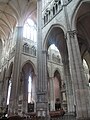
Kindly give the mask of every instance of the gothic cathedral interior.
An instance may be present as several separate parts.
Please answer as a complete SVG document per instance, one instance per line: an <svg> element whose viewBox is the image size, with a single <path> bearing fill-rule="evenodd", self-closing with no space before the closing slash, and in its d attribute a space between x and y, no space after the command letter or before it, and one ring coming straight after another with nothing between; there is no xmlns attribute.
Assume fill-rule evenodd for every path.
<svg viewBox="0 0 90 120"><path fill-rule="evenodd" d="M16 115L26 120L37 120L37 118L42 118L46 120L62 120L62 116L64 120L90 120L90 34L90 0L0 0L0 119L5 118L9 118Z"/></svg>

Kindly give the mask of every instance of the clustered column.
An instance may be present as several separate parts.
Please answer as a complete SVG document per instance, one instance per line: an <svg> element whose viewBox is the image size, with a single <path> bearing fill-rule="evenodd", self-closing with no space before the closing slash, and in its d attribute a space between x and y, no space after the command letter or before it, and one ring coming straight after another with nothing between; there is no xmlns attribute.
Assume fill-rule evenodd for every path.
<svg viewBox="0 0 90 120"><path fill-rule="evenodd" d="M90 119L90 97L89 93L90 94L88 89L86 85L87 83L87 82L84 75L83 67L82 63L81 56L78 43L76 31L75 30L71 30L70 22L69 19L67 11L67 6L65 1L63 1L63 5L64 11L65 19L67 30L67 44L69 57L69 61L71 69L71 74L74 90L74 101L75 105L73 105L77 107L75 107L76 109L77 119L81 120L82 119L86 119L84 120Z"/></svg>
<svg viewBox="0 0 90 120"><path fill-rule="evenodd" d="M76 107L77 117L78 119L85 118L85 120L88 120L86 119L90 118L90 99L89 92L87 86L86 87L87 82L85 78L82 64L80 52L79 48L78 43L76 32L77 31L68 31L67 35L67 39L68 47L69 51L70 63L71 70L73 83L74 89L74 93L75 97Z"/></svg>
<svg viewBox="0 0 90 120"><path fill-rule="evenodd" d="M22 103L23 101L23 107L22 105L23 109L22 107L23 111L22 109L23 113L23 114L27 113L28 107L28 76L25 76L23 84L23 99Z"/></svg>
<svg viewBox="0 0 90 120"><path fill-rule="evenodd" d="M66 89L67 99L67 108L69 113L74 113L74 100L73 95L72 82L70 72L69 66L69 62L67 59L67 61L63 63L64 69L64 77L66 85Z"/></svg>
<svg viewBox="0 0 90 120"><path fill-rule="evenodd" d="M38 80L37 85L37 99L36 108L37 116L39 117L43 117L43 119L45 118L47 120L48 118L47 119L48 113L48 89L47 84L48 86L47 81L47 64L46 66L47 61L46 60L47 52L42 49L42 0L37 0L37 26L38 24L37 29L37 35L38 33L37 40L37 82Z"/></svg>
<svg viewBox="0 0 90 120"><path fill-rule="evenodd" d="M21 62L21 58L22 44L21 45L22 41L23 37L22 39L23 31L23 27L22 26L18 26L17 29L17 33L16 44L16 48L14 62L14 66L12 76L12 83L11 94L10 99L9 110L9 114L12 115L19 113L18 112L18 92L19 94L18 90L20 75L20 70Z"/></svg>

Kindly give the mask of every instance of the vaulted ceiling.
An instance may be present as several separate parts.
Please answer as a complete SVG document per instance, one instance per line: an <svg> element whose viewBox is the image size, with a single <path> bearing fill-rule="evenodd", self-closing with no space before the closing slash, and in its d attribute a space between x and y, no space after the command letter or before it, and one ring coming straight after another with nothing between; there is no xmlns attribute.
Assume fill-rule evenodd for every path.
<svg viewBox="0 0 90 120"><path fill-rule="evenodd" d="M21 24L29 17L31 17L36 23L36 0L0 0L0 39L3 40L7 40L10 34L11 33L12 33L17 23L20 24Z"/></svg>

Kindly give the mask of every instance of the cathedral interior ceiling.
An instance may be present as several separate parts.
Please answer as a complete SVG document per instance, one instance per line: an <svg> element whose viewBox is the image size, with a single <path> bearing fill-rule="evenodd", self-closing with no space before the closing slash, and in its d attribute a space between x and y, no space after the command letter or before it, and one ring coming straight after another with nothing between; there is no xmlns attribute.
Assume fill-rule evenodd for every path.
<svg viewBox="0 0 90 120"><path fill-rule="evenodd" d="M0 0L0 38L4 40L7 40L9 37L11 33L13 33L15 27L18 22L21 22L22 18L24 22L29 16L33 18L32 19L36 22L36 0Z"/></svg>

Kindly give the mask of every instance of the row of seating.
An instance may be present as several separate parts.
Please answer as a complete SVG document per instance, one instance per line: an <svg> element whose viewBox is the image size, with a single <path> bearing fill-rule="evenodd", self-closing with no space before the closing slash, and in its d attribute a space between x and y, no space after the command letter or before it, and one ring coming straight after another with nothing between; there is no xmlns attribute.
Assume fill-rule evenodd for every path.
<svg viewBox="0 0 90 120"><path fill-rule="evenodd" d="M37 120L37 116L35 112L31 112L33 113L29 113L25 116L27 117L20 117L19 115L11 116L8 118L4 117L0 119L1 120ZM49 112L50 118L59 118L65 114L65 111L62 109L58 111L53 111Z"/></svg>

